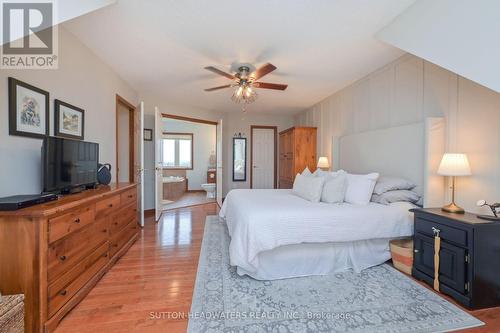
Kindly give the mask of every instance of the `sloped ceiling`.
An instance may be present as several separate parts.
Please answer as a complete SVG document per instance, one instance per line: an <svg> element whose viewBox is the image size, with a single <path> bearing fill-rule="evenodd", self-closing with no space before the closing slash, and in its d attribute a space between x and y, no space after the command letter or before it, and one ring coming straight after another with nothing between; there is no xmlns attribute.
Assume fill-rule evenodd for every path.
<svg viewBox="0 0 500 333"><path fill-rule="evenodd" d="M418 0L391 23L377 34L378 39L420 57L500 93L500 0Z"/></svg>
<svg viewBox="0 0 500 333"><path fill-rule="evenodd" d="M228 72L240 63L250 63L257 67L269 61L279 68L266 77L262 81L276 83L287 83L290 87L285 91L258 90L259 96L257 102L249 106L248 111L278 114L292 114L307 108L320 100L402 55L402 51L377 40L373 35L410 5L414 0L301 0L294 1L266 0L243 1L239 0L148 0L119 0L117 4L68 22L63 25L105 61L140 93L155 94L176 105L183 105L222 112L240 112L241 108L230 100L232 89L207 93L202 89L227 84L229 80L204 70L204 66L215 66Z"/></svg>
<svg viewBox="0 0 500 333"><path fill-rule="evenodd" d="M88 13L102 8L110 5L117 2L115 0L60 0L56 2L56 16L52 25L56 25ZM3 27L4 26L0 25L0 45L3 45L14 40L18 38L24 37L24 31L18 31L20 35L12 34L4 41L3 38ZM13 36L17 36L14 39Z"/></svg>

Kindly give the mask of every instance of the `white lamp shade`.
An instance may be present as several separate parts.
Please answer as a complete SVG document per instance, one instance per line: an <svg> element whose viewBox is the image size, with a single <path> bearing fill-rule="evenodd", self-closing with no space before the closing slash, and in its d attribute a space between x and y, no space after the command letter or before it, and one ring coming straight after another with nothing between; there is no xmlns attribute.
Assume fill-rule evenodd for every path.
<svg viewBox="0 0 500 333"><path fill-rule="evenodd" d="M330 167L329 162L327 157L320 157L318 160L317 167L320 168L328 168Z"/></svg>
<svg viewBox="0 0 500 333"><path fill-rule="evenodd" d="M452 153L445 153L442 159L438 170L438 174L446 176L467 176L471 175L471 171L467 156L466 154Z"/></svg>

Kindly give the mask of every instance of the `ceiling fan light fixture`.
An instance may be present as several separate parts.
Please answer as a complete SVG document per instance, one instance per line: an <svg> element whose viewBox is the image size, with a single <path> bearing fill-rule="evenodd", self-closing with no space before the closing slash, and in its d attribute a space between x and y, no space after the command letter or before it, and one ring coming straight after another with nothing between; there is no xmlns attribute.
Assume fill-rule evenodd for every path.
<svg viewBox="0 0 500 333"><path fill-rule="evenodd" d="M235 91L232 96L231 98L233 102L240 104L249 104L255 102L257 98L257 94L254 89L252 89L251 85L240 85Z"/></svg>

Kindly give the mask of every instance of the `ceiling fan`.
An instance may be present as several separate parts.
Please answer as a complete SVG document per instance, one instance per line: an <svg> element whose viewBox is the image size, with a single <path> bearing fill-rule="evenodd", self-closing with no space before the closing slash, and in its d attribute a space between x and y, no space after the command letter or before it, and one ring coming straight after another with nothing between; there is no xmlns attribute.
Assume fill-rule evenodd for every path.
<svg viewBox="0 0 500 333"><path fill-rule="evenodd" d="M208 92L233 87L237 87L231 98L234 102L248 104L254 102L258 98L254 88L280 90L285 90L288 85L284 84L267 83L263 82L256 82L261 78L277 69L274 65L267 63L250 74L250 67L245 65L240 66L235 74L230 74L211 66L205 67L205 69L217 74L225 77L233 81L231 84L205 89Z"/></svg>

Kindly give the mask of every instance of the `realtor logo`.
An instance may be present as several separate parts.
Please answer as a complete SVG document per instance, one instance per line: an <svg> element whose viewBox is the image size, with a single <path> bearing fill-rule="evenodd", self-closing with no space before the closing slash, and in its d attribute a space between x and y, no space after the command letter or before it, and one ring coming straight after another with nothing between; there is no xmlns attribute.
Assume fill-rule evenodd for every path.
<svg viewBox="0 0 500 333"><path fill-rule="evenodd" d="M1 68L6 69L57 69L57 42L56 27L53 26L54 22L55 4L53 0L46 0L42 1L32 0L29 2L24 2L13 0L1 0L2 35Z"/></svg>

